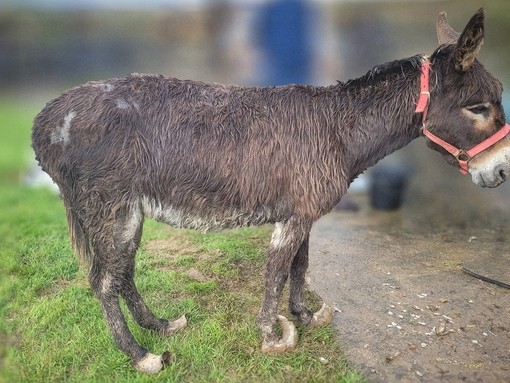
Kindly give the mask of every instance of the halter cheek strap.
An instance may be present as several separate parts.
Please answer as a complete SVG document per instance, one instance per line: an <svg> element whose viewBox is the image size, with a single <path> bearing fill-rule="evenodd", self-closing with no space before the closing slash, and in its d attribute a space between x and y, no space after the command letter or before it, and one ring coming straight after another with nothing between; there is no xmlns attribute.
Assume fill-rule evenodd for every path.
<svg viewBox="0 0 510 383"><path fill-rule="evenodd" d="M452 145L438 137L425 128L425 123L427 115L430 98L429 83L430 65L430 61L426 61L422 64L422 68L420 80L420 93L415 112L418 113L422 113L422 131L425 136L454 156L458 163L461 173L465 174L469 173L468 164L472 158L496 143L505 137L510 133L510 124L506 124L497 132L479 144L468 150L460 149Z"/></svg>

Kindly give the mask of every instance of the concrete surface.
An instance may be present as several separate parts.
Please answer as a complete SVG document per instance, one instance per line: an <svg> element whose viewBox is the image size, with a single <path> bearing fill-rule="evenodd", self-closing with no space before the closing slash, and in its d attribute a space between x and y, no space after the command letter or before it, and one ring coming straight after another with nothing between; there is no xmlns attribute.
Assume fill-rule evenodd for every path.
<svg viewBox="0 0 510 383"><path fill-rule="evenodd" d="M333 325L351 365L363 373L369 382L510 382L510 290L476 279L462 271L463 266L482 272L494 273L498 278L510 276L510 181L495 189L482 189L471 182L470 176L463 176L444 162L440 155L426 148L424 139L420 138L387 160L406 163L414 168L402 208L396 211L384 211L372 209L366 192L352 192L346 196L359 205L358 212L335 211L321 219L314 227L311 235L309 276L311 288L338 308Z"/></svg>

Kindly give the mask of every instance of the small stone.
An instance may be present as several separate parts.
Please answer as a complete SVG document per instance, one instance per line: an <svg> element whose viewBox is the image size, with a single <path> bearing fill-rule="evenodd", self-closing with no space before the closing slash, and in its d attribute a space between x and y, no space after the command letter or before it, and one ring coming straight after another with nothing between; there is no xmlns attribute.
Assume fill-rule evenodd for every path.
<svg viewBox="0 0 510 383"><path fill-rule="evenodd" d="M439 336L447 334L446 329L446 325L442 322L436 329L435 331L436 335L440 335Z"/></svg>
<svg viewBox="0 0 510 383"><path fill-rule="evenodd" d="M385 358L387 362L391 362L392 361L400 355L400 351L397 351L393 352L386 356L386 358Z"/></svg>
<svg viewBox="0 0 510 383"><path fill-rule="evenodd" d="M328 364L329 362L327 359L323 357L319 357L320 364L321 363L324 365Z"/></svg>

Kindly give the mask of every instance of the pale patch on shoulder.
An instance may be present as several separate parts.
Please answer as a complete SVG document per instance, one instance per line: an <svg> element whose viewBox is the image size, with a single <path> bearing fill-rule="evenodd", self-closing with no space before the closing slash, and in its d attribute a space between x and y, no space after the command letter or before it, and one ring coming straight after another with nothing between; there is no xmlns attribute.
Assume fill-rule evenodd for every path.
<svg viewBox="0 0 510 383"><path fill-rule="evenodd" d="M76 115L77 114L73 111L71 112L65 116L63 124L61 126L57 126L56 130L51 134L51 143L54 144L62 142L65 144L69 141L69 135L71 124L71 122Z"/></svg>

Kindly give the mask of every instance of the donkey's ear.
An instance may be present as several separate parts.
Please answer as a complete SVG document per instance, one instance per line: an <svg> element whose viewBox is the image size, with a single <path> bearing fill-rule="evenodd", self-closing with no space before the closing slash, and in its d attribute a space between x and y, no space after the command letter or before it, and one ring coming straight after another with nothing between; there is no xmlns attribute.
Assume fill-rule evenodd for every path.
<svg viewBox="0 0 510 383"><path fill-rule="evenodd" d="M446 12L441 12L438 17L436 28L438 42L440 45L447 44L453 44L457 43L460 33L457 32L448 24Z"/></svg>
<svg viewBox="0 0 510 383"><path fill-rule="evenodd" d="M481 7L474 16L470 20L458 40L455 49L454 54L455 70L462 72L468 71L475 59L478 52L483 44L484 32L484 11Z"/></svg>

